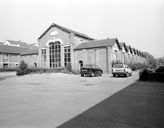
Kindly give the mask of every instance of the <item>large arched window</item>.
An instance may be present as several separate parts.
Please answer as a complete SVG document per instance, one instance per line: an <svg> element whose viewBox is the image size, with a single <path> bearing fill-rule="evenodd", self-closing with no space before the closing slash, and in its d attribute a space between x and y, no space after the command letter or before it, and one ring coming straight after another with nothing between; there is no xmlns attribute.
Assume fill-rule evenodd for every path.
<svg viewBox="0 0 164 128"><path fill-rule="evenodd" d="M54 42L50 42L49 44L49 48L50 62L50 68L54 68L61 67L61 49L60 42L58 41Z"/></svg>

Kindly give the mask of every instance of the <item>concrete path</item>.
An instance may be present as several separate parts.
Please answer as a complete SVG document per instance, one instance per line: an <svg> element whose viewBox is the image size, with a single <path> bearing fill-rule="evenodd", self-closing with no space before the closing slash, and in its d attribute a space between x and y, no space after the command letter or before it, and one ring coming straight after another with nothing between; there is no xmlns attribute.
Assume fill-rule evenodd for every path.
<svg viewBox="0 0 164 128"><path fill-rule="evenodd" d="M66 122L80 114L99 103L110 96L133 83L138 79L138 74L133 72L133 76L128 78L114 78L108 75L105 75L101 77L97 77L93 78L89 77L81 77L78 75L74 75L59 73L54 73L50 74L36 74L24 76L8 78L0 81L0 128L53 128L58 126Z"/></svg>

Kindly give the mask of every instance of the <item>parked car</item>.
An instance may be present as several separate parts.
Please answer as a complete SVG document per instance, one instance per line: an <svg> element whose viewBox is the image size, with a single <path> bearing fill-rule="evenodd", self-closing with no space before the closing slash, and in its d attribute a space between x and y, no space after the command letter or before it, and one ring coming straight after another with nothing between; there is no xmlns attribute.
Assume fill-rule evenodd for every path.
<svg viewBox="0 0 164 128"><path fill-rule="evenodd" d="M141 71L140 71L139 75L139 79L144 81L148 80L159 81L164 81L164 66L161 66L156 69L153 69L147 68Z"/></svg>
<svg viewBox="0 0 164 128"><path fill-rule="evenodd" d="M132 71L130 67L128 65L124 64L115 64L112 69L112 73L114 78L116 75L119 76L123 75L127 77L127 76L131 76L132 75Z"/></svg>
<svg viewBox="0 0 164 128"><path fill-rule="evenodd" d="M139 79L145 81L145 80L149 80L150 78L150 77L154 71L154 69L146 68L142 70L139 72Z"/></svg>
<svg viewBox="0 0 164 128"><path fill-rule="evenodd" d="M103 72L104 71L97 66L97 65L90 64L86 64L81 67L81 71L80 72L81 76L85 76L85 75L94 77L97 76L102 76Z"/></svg>

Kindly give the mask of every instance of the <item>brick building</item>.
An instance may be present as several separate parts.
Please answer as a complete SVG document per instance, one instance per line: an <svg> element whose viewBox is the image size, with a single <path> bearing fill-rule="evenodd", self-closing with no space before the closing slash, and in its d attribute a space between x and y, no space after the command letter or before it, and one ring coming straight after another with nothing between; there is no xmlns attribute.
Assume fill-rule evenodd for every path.
<svg viewBox="0 0 164 128"><path fill-rule="evenodd" d="M18 66L20 62L21 59L20 54L22 52L26 50L26 49L18 47L13 46L1 45L0 46L0 68L14 68Z"/></svg>
<svg viewBox="0 0 164 128"><path fill-rule="evenodd" d="M128 46L123 42L120 43L117 38L110 38L99 40L94 39L82 33L77 32L59 25L53 23L38 39L38 40L37 49L25 44L26 43L21 44L21 41L15 42L10 40L6 40L0 47L0 68L5 67L12 68L10 67L15 67L23 60L31 67L50 68L54 69L59 68L63 68L71 64L73 70L80 70L80 66L79 62L83 62L83 64L96 64L102 69L104 73L111 73L112 63L119 62L127 64L142 63L146 63L146 60L142 52L128 45ZM26 46L27 49L23 48Z"/></svg>

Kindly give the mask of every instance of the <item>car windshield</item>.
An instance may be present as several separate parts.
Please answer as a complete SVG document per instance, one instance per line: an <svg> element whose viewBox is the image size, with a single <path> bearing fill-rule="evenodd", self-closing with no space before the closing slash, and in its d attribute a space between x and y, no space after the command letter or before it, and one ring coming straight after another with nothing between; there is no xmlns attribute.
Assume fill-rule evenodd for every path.
<svg viewBox="0 0 164 128"><path fill-rule="evenodd" d="M90 68L95 69L99 67L96 65L85 65L81 68Z"/></svg>
<svg viewBox="0 0 164 128"><path fill-rule="evenodd" d="M114 68L124 68L124 65L122 64L118 64L114 65Z"/></svg>

